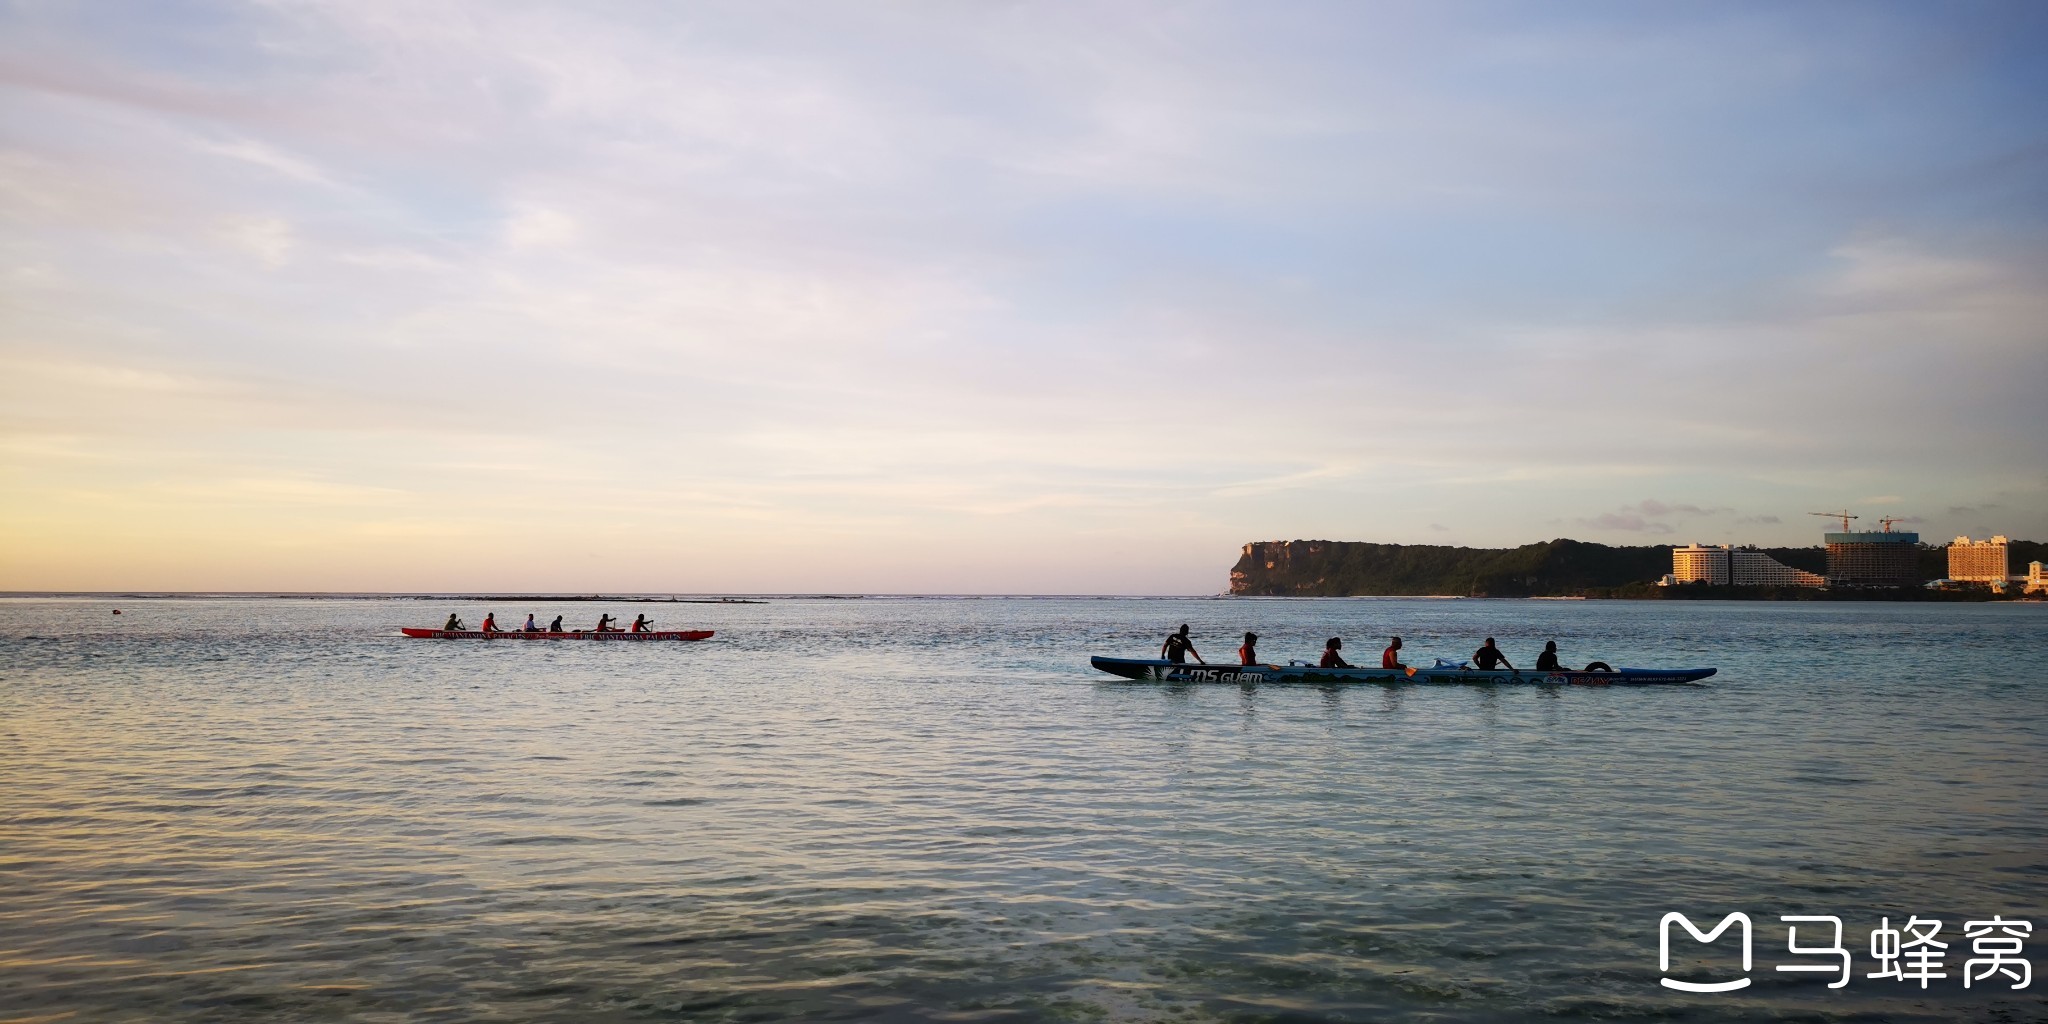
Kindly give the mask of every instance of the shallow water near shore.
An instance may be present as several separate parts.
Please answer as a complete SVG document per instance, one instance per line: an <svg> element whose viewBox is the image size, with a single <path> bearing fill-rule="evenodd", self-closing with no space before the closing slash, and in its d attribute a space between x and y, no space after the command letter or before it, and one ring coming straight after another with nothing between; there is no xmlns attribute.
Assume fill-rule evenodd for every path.
<svg viewBox="0 0 2048 1024"><path fill-rule="evenodd" d="M663 627L719 630L695 645L407 641L395 630L488 610L408 600L8 599L0 611L0 1020L156 1021L1169 1020L2048 1020L2047 982L1962 985L1965 921L2001 916L2034 923L2025 957L2048 968L2048 606L1663 602L870 598L739 605L496 606L501 621L650 610ZM1568 662L1721 669L1702 686L1623 688L1137 684L1091 672L1089 654L1146 656L1183 620L1210 660L1226 660L1244 629L1258 630L1265 659L1309 658L1334 634L1362 661L1399 631L1413 660L1466 656L1489 634L1521 665L1554 637ZM1705 927L1736 910L1756 920L1754 984L1730 994L1687 994L1659 987L1658 923L1674 910ZM1948 978L1919 984L1872 979L1867 932L1914 915L1944 921ZM1856 965L1845 989L1772 965L1826 961L1788 955L1781 915L1839 915ZM1737 976L1733 957L1679 936L1672 977Z"/></svg>

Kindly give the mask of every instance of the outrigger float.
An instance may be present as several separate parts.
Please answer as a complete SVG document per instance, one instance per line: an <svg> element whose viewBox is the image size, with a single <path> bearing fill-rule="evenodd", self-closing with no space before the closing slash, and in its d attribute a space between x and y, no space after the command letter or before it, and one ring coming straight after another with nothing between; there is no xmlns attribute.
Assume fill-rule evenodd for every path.
<svg viewBox="0 0 2048 1024"><path fill-rule="evenodd" d="M1404 669L1356 668L1340 669L1297 664L1211 665L1177 663L1159 659L1131 659L1096 656L1090 659L1095 668L1126 679L1145 682L1256 684L1266 682L1365 684L1421 683L1425 684L1632 685L1687 684L1716 674L1716 668L1670 669L1617 668L1611 671L1563 671L1545 672L1505 669L1483 670L1452 664Z"/></svg>
<svg viewBox="0 0 2048 1024"><path fill-rule="evenodd" d="M466 640L570 640L647 642L658 641L699 641L712 637L716 631L706 630L679 631L673 630L633 632L627 631L573 631L551 632L456 630L405 627L401 630L406 637L433 639Z"/></svg>

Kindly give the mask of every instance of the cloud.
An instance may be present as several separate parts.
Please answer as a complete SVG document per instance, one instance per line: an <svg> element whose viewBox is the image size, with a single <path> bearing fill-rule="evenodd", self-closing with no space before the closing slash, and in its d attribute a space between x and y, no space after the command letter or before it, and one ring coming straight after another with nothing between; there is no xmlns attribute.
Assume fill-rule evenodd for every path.
<svg viewBox="0 0 2048 1024"><path fill-rule="evenodd" d="M231 142L201 142L196 145L201 151L230 158L259 166L296 181L332 187L337 185L330 176L312 163L257 141L244 139Z"/></svg>
<svg viewBox="0 0 2048 1024"><path fill-rule="evenodd" d="M1652 499L1645 499L1637 504L1634 508L1646 516L1657 518L1679 515L1710 516L1726 513L1734 510L1724 507L1707 508L1690 504L1669 504Z"/></svg>
<svg viewBox="0 0 2048 1024"><path fill-rule="evenodd" d="M1774 525L1779 524L1783 521L1777 515L1754 515L1736 518L1733 522L1737 525Z"/></svg>
<svg viewBox="0 0 2048 1024"><path fill-rule="evenodd" d="M1838 246L1829 253L1836 260L1831 273L1816 285L1816 293L1865 306L1905 308L1985 297L2013 281L2012 270L1999 260L1966 257L1929 250L1899 237L1862 240Z"/></svg>
<svg viewBox="0 0 2048 1024"><path fill-rule="evenodd" d="M1643 6L1590 18L1472 24L1426 5L1359 15L1340 6L1279 18L1225 5L957 8L906 18L880 8L702 7L683 19L661 5L312 2L226 6L197 21L176 4L139 9L134 33L109 33L53 4L0 7L0 95L11 131L0 165L9 308L0 325L0 370L60 352L77 370L0 373L0 468L14 509L56 508L89 477L100 508L195 500L217 477L321 482L281 495L238 483L221 493L291 524L354 493L386 496L415 533L459 512L465 529L544 534L563 507L591 506L705 547L670 560L580 551L556 563L653 576L726 559L732 577L858 565L889 578L930 550L923 586L1001 588L1062 574L1116 588L1213 590L1205 555L1290 524L1343 536L1369 501L1394 530L1513 544L1552 524L1639 534L1728 525L1736 507L1822 508L1858 491L1890 491L1905 510L2006 489L2036 458L2048 368L2048 207L2010 201L2041 180L2039 154L2014 156L2007 127L2037 117L2024 56L2005 58L1977 23L1869 6L1822 35L1785 13L1721 20ZM1933 41L1974 54L1917 80L1912 104L1877 101ZM1528 399L1502 415L1468 415L1455 381L1497 380ZM16 546L67 536L116 572L120 523L104 539L59 522ZM2014 534L2048 520L2048 488L2011 498ZM1430 517L1446 506L1505 510L1455 532ZM335 561L413 571L399 555L336 548ZM1785 541L1811 532L1761 515L1739 521ZM501 571L481 552L447 572ZM1783 67L1831 69L1788 83Z"/></svg>
<svg viewBox="0 0 2048 1024"><path fill-rule="evenodd" d="M273 217L234 218L221 228L221 237L233 246L253 255L272 268L282 267L288 262L297 242L293 226L281 218Z"/></svg>
<svg viewBox="0 0 2048 1024"><path fill-rule="evenodd" d="M1673 528L1665 523L1646 520L1642 516L1630 514L1607 513L1593 518L1576 520L1579 524L1603 530L1630 532L1666 534L1673 532Z"/></svg>
<svg viewBox="0 0 2048 1024"><path fill-rule="evenodd" d="M573 242L579 234L579 224L575 218L559 210L541 207L525 207L516 210L505 222L503 236L506 243L511 249L529 249L561 246Z"/></svg>
<svg viewBox="0 0 2048 1024"><path fill-rule="evenodd" d="M1618 511L1575 520L1577 524L1601 530L1640 533L1667 534L1675 532L1674 527L1664 520L1676 517L1710 517L1733 511L1723 507L1704 507L1692 504L1663 502L1655 499L1646 499L1621 507Z"/></svg>

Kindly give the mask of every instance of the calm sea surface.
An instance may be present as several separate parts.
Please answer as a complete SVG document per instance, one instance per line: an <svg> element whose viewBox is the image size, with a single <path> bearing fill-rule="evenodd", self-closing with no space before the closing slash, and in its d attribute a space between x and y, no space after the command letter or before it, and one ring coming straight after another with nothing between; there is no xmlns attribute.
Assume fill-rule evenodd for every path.
<svg viewBox="0 0 2048 1024"><path fill-rule="evenodd" d="M501 621L651 610L663 626L718 629L698 645L406 641L395 629L487 609L409 600L0 600L0 1021L1320 1020L2048 1020L2048 981L1962 984L1965 921L2001 915L2034 924L2024 957L2048 971L2048 606L1489 601L908 599L794 600L757 605L496 605ZM1704 686L1632 688L1136 685L1091 672L1089 653L1147 656L1183 620L1214 661L1255 628L1267 660L1311 657L1332 634L1365 661L1396 631L1416 658L1467 655L1490 633L1520 665L1555 637L1569 662L1721 668ZM1658 923L1671 910L1707 927L1734 910L1755 919L1755 968L1743 976L1732 933L1708 947L1677 934L1672 977L1753 980L1743 991L1698 996L1659 987ZM1946 980L1870 980L1869 930L1916 915L1944 922ZM1828 962L1789 955L1781 915L1839 915L1856 974L1844 989L1773 965ZM1832 937L1801 925L1802 945Z"/></svg>

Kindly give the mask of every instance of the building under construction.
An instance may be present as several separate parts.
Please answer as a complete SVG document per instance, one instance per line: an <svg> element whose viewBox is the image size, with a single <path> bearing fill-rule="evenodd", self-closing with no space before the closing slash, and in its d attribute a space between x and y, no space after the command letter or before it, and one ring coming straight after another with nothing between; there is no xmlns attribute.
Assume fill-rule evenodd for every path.
<svg viewBox="0 0 2048 1024"><path fill-rule="evenodd" d="M1886 531L1826 533L1827 565L1826 577L1830 587L1913 587L1919 584L1918 533Z"/></svg>
<svg viewBox="0 0 2048 1024"><path fill-rule="evenodd" d="M1810 514L1840 520L1843 531L1824 534L1827 556L1826 580L1829 587L1914 587L1920 583L1918 533L1892 531L1893 523L1903 521L1896 517L1881 517L1882 531L1850 531L1850 521L1859 518L1845 510Z"/></svg>

